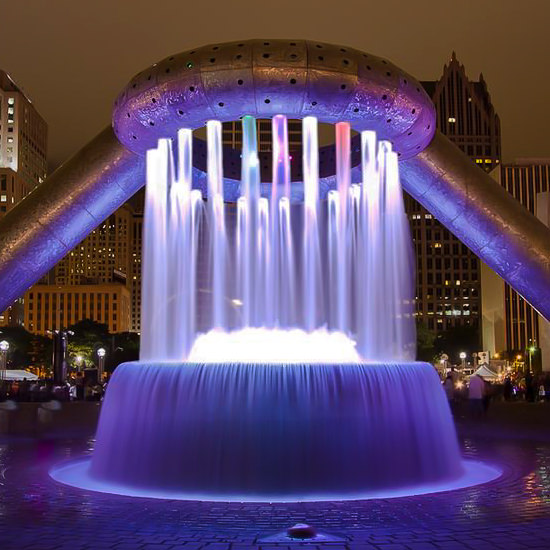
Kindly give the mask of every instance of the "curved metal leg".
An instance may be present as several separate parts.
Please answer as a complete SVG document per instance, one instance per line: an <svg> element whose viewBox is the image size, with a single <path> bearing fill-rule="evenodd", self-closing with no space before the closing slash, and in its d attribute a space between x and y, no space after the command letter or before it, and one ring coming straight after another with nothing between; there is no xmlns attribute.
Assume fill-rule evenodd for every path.
<svg viewBox="0 0 550 550"><path fill-rule="evenodd" d="M0 312L21 295L106 218L135 193L144 183L144 159L126 149L117 139L110 125L33 191L0 221Z"/></svg>
<svg viewBox="0 0 550 550"><path fill-rule="evenodd" d="M526 209L492 178L478 167L452 143L438 131L428 147L414 158L403 161L400 165L402 182L405 189L487 264L521 294L546 318L550 320L550 230Z"/></svg>

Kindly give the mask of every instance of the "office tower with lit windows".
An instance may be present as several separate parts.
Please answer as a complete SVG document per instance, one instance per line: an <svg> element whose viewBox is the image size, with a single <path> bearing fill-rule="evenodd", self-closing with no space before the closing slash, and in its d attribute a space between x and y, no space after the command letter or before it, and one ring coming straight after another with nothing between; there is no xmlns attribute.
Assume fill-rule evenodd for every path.
<svg viewBox="0 0 550 550"><path fill-rule="evenodd" d="M142 201L139 194L118 209L56 265L45 278L26 293L25 308L25 325L29 331L41 334L48 330L59 330L84 319L88 319L107 324L111 332L139 331L139 316L141 253L141 228L143 216ZM44 307L51 301L61 300L64 296L63 306L72 306L66 316L39 315L35 308ZM35 299L34 311L27 301L32 295Z"/></svg>
<svg viewBox="0 0 550 550"><path fill-rule="evenodd" d="M117 283L98 284L54 285L41 284L35 285L24 294L24 325L31 333L45 335L52 331L66 328L84 319L91 319L107 325L110 333L125 332L130 330L131 308L130 292L125 285Z"/></svg>
<svg viewBox="0 0 550 550"><path fill-rule="evenodd" d="M415 248L417 265L416 278L416 316L430 329L439 332L461 325L468 325L479 329L481 310L480 262L476 256L416 201L407 195L405 201ZM440 80L421 82L436 106L438 129L448 137L482 169L489 171L499 164L501 152L500 141L500 124L482 75L478 81L471 81L453 51L449 64L444 67Z"/></svg>
<svg viewBox="0 0 550 550"><path fill-rule="evenodd" d="M487 266L482 263L481 272L483 295L483 336L484 348L494 353L506 352L510 358L525 354L530 347L535 347L538 353L542 350L542 367L550 371L550 325L521 295L516 292ZM550 225L550 159L518 159L514 163L498 165L490 174L531 213L535 215L546 225Z"/></svg>
<svg viewBox="0 0 550 550"><path fill-rule="evenodd" d="M242 147L242 125L241 121L227 122L222 124L222 138L224 146L240 150ZM258 142L258 152L270 152L272 148L271 120L265 119L258 119L256 123ZM288 120L288 132L289 150L293 150L300 149L302 145L302 122L299 120Z"/></svg>
<svg viewBox="0 0 550 550"><path fill-rule="evenodd" d="M4 215L45 179L47 171L47 125L30 100L5 71L0 70L0 218ZM22 308L22 300L18 299L9 309L0 314L0 325L17 325L23 323Z"/></svg>

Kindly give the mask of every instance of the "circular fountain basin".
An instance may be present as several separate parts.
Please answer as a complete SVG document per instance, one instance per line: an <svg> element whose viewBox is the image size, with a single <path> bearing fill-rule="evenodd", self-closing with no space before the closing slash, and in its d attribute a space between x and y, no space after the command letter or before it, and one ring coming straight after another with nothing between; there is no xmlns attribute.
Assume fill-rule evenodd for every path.
<svg viewBox="0 0 550 550"><path fill-rule="evenodd" d="M144 363L135 362L119 365L110 383L101 412L93 457L58 466L50 473L55 480L87 489L138 496L209 500L285 501L392 497L454 489L494 479L501 473L491 466L462 460L450 411L438 377L432 366L425 363L378 364L252 364Z"/></svg>

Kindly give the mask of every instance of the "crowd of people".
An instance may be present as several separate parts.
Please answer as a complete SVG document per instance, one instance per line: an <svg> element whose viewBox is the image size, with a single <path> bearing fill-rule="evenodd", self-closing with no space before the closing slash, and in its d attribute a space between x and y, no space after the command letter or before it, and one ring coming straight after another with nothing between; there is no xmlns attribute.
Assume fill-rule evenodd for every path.
<svg viewBox="0 0 550 550"><path fill-rule="evenodd" d="M87 379L81 375L70 377L64 384L55 384L52 379L47 379L29 380L25 378L22 380L0 381L0 401L10 400L20 402L45 402L53 400L62 401L100 401L104 394L106 387L106 382L99 383L99 382L91 379Z"/></svg>
<svg viewBox="0 0 550 550"><path fill-rule="evenodd" d="M459 372L455 370L450 370L443 383L444 390L452 409L458 404L468 401L470 414L475 417L479 417L487 413L492 399L499 398L509 401L518 401L522 400L532 403L550 401L550 374L536 376L529 372L524 373L520 372L510 373L502 380L496 381L490 381L475 373L466 379L462 379Z"/></svg>

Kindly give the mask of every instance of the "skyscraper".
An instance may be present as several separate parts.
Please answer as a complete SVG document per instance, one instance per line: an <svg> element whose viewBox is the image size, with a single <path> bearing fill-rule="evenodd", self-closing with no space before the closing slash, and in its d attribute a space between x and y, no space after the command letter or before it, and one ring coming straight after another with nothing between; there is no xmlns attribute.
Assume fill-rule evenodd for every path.
<svg viewBox="0 0 550 550"><path fill-rule="evenodd" d="M492 353L505 351L511 359L518 355L525 359L524 353L531 347L542 349L542 367L550 370L550 358L549 323L537 313L522 296L515 291L487 266L483 263L482 268L483 294L483 327L484 347ZM529 211L548 225L548 199L550 191L550 159L519 159L510 164L501 164L490 173L497 181Z"/></svg>
<svg viewBox="0 0 550 550"><path fill-rule="evenodd" d="M416 278L416 312L418 319L430 329L439 332L453 327L467 325L479 330L481 309L480 282L480 262L476 256L416 201L407 195L405 201L415 248L417 265ZM501 152L500 139L500 124L482 75L478 81L471 81L453 51L449 64L444 66L440 80L421 82L436 106L438 129L452 141L481 168L488 171L499 164Z"/></svg>
<svg viewBox="0 0 550 550"><path fill-rule="evenodd" d="M29 193L37 185L46 177L47 169L46 153L47 149L47 124L34 107L31 101L15 83L6 72L0 70L0 217L4 215ZM0 325L15 325L23 323L22 306L22 300L18 299L8 310L0 314Z"/></svg>
<svg viewBox="0 0 550 550"><path fill-rule="evenodd" d="M27 329L36 333L65 328L83 319L88 319L107 324L112 332L139 331L139 317L141 270L141 228L143 215L142 192L137 195L118 209L62 259L39 284L33 286L26 294L27 302L34 296L35 308L42 307L37 297L41 297L45 308L50 300L65 298L63 304L67 312L60 316L40 314L25 305L25 320Z"/></svg>

